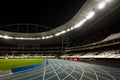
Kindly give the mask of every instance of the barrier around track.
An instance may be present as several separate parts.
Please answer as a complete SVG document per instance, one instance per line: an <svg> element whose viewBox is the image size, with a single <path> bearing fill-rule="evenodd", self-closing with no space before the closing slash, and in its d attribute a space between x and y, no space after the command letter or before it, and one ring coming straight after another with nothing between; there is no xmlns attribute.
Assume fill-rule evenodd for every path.
<svg viewBox="0 0 120 80"><path fill-rule="evenodd" d="M11 70L13 73L22 71L31 69L43 66L46 64L46 59L45 61L39 64L38 64L27 66L20 67L16 68L12 68Z"/></svg>

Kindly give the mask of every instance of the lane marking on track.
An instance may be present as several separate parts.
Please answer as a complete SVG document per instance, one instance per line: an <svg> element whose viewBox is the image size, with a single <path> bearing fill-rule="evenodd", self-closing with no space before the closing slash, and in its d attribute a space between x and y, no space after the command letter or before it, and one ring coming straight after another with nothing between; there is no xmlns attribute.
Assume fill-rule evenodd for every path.
<svg viewBox="0 0 120 80"><path fill-rule="evenodd" d="M81 69L84 68L83 65L84 64L81 64L77 62L76 62ZM105 78L107 77L99 76L100 77L104 79L108 80L110 79ZM85 73L93 75L93 74L89 72L86 70ZM90 77L83 75L87 78L88 77L90 80ZM76 73L78 73L77 71ZM92 78L91 77L91 79L92 79Z"/></svg>
<svg viewBox="0 0 120 80"><path fill-rule="evenodd" d="M85 68L81 66L81 68L80 65L77 65L82 69L82 74L79 80L83 80L82 79L84 75L84 71L85 73L84 69Z"/></svg>
<svg viewBox="0 0 120 80"><path fill-rule="evenodd" d="M36 76L28 80L33 80L37 78L44 76L42 75L38 76ZM50 67L48 67L49 69L46 68L46 71L49 70L51 70L50 65L48 65L50 64L46 65ZM45 77L47 73L47 71L46 73L45 71ZM55 63L54 66L57 66ZM51 72L53 71L49 72L49 73L53 73ZM44 74L44 73L43 72L43 74Z"/></svg>
<svg viewBox="0 0 120 80"><path fill-rule="evenodd" d="M51 64L52 63L49 63L51 67L56 75L58 79L59 80L61 79L59 77L55 70Z"/></svg>
<svg viewBox="0 0 120 80"><path fill-rule="evenodd" d="M95 73L96 79L97 80L98 80L98 76L95 70L93 69L91 68L93 67L89 68L91 67L87 67L92 71L93 71L94 75Z"/></svg>
<svg viewBox="0 0 120 80"><path fill-rule="evenodd" d="M86 75L84 75L87 79L91 80L95 80L90 77ZM75 71L74 72L76 73L80 75L81 75L79 72ZM71 70L70 68L69 70ZM77 78L77 80L78 80L78 79Z"/></svg>
<svg viewBox="0 0 120 80"><path fill-rule="evenodd" d="M19 77L13 78L16 79L20 79L30 76L39 74L43 72L44 74L43 70L38 70L40 69L30 72L27 73L35 73L33 74L29 74ZM49 68L48 67L48 69L49 69ZM37 72L36 73L36 71L37 71ZM39 71L39 72L38 73L38 71Z"/></svg>
<svg viewBox="0 0 120 80"><path fill-rule="evenodd" d="M45 76L46 70L46 63L45 61L44 71L43 76L43 80L45 80Z"/></svg>
<svg viewBox="0 0 120 80"><path fill-rule="evenodd" d="M109 78L105 77L104 76L106 76L106 74L101 72L97 72L100 74L105 75L103 76L99 76L101 75L98 76L107 80L111 80ZM108 76L107 74L108 77L110 76Z"/></svg>
<svg viewBox="0 0 120 80"><path fill-rule="evenodd" d="M64 78L61 80L64 80L70 76L75 80L78 80L76 78L71 75L75 70L75 67L72 65L73 68L71 73L66 72L69 74Z"/></svg>
<svg viewBox="0 0 120 80"><path fill-rule="evenodd" d="M20 77L16 77L13 79L20 79L30 76L40 74L41 72L45 73L43 72L44 66L41 71L41 68L39 69L34 70L27 73L35 73L33 74L28 74ZM49 67L48 67L49 65L46 66L49 68L45 69L48 70L51 68ZM35 78L32 78L29 80L33 79ZM44 75L40 76L41 77ZM36 73L36 71L37 71L37 72ZM38 71L39 71L39 72L38 73Z"/></svg>
<svg viewBox="0 0 120 80"><path fill-rule="evenodd" d="M68 67L71 64L75 69L73 72L74 72L81 75L80 77L81 78L80 80L83 78L83 75L86 78L90 80L95 80L87 75L85 74L84 73L88 73L88 74L94 75L92 73L88 72L87 67L86 66L90 66L90 68L92 68L93 70L90 69L93 72L93 70L96 72L96 74L100 73L100 74L105 74L102 76L99 75L99 77L106 79L106 80L109 80L112 79L112 80L119 80L120 79L120 77L117 77L114 74L112 75L112 72L111 73L109 73L110 71L107 72L107 71L105 71L106 69L105 70L102 70L102 68L105 68L103 66L99 66L97 67L98 66L92 65L92 64L86 65L85 63L82 64L82 63L80 63L79 62L77 63L76 61L74 65L73 62L70 62L70 61L61 61L61 60L50 60L50 63L52 63L51 65L48 65L46 66L46 70L45 70L45 67L42 67L37 69L31 70L30 71L24 73L28 75L24 75L23 71L22 74L18 73L17 74L14 74L10 76L6 76L6 78L5 79L11 79L11 77L16 77L15 79L17 78L17 79L22 79L22 77L27 77L29 75L29 76L31 75L31 76L36 75L33 79L35 79L36 77L39 78L41 76L41 78L43 78L44 73L43 73L43 75L37 76L37 75L39 72L44 72L44 70L45 70L45 77L47 74L46 70L51 69L51 71L53 72L53 71L56 71L54 73L56 72L56 73L58 75L58 74L61 74L62 72L64 72L69 75L69 72L67 72L66 70L64 71L63 68L67 66L67 68L66 69L68 69L72 71L74 69L71 66L70 67ZM59 73L57 72L57 68L55 66L57 66L58 65L60 67L61 70L63 70L63 71L60 71ZM79 64L79 67L81 67L81 69L77 68L77 66L75 66L75 65ZM107 74L110 79L106 78L105 76L107 76ZM27 74L27 73L31 73L34 72L34 74ZM3 79L3 77L0 77L0 80L2 80ZM41 70L43 69L43 71L39 71L39 72L36 71ZM52 78L55 77L56 75L52 76ZM73 75L70 75L71 78L72 76L74 77ZM48 79L51 79L51 77L48 78ZM80 70L80 71L78 71L76 69ZM83 73L83 69L84 69L84 73ZM17 77L17 76L21 76L21 77ZM52 67L55 69L53 70ZM86 69L83 68L86 67ZM96 69L93 69L93 68L96 68ZM81 74L80 74L80 71L81 71ZM116 72L119 72L119 71L116 71ZM10 77L10 78L7 78L7 77ZM14 78L12 78L13 80ZM45 78L44 80L46 80ZM28 79L31 80L31 79ZM53 65L53 64L55 64ZM67 65L65 66L65 65ZM51 67L51 66L53 66ZM108 68L106 67L106 68ZM106 75L104 76L104 75ZM59 63L60 63L60 64ZM58 64L59 64L59 65ZM63 65L64 65L64 66ZM89 68L89 67L88 67ZM55 68L56 68L56 69ZM98 72L99 71L99 72ZM95 74L95 73L94 73ZM107 73L108 73L108 74ZM23 76L22 75L23 75ZM81 78L82 77L82 78ZM78 80L78 79L77 80Z"/></svg>
<svg viewBox="0 0 120 80"><path fill-rule="evenodd" d="M105 71L103 74L103 71L99 70L100 71L95 71L98 72L100 74L104 75L105 77L106 75ZM107 78L99 75L99 77L109 80L111 80ZM111 78L108 74L107 76ZM117 78L119 77L115 76L113 76Z"/></svg>
<svg viewBox="0 0 120 80"><path fill-rule="evenodd" d="M67 73L68 75L70 74L66 71L65 70L67 69L72 70L70 69L69 69L67 64L64 64L68 67L65 67L65 69L60 68L63 70L57 74L61 74L63 72ZM59 61L59 63L61 62L62 63L68 63L68 61L66 62L67 61L62 62L64 61ZM51 78L55 77L55 75L49 78L47 79L51 79ZM60 64L59 65L63 66L64 65ZM72 75L69 76L74 77ZM56 63L57 65L58 63L58 62Z"/></svg>
<svg viewBox="0 0 120 80"><path fill-rule="evenodd" d="M49 74L53 73L53 69L52 71L48 72L45 73L45 77L46 76ZM39 76L32 78L33 79L35 79L41 77L43 76ZM61 67L62 66L58 66L58 68L55 69L57 70L61 68ZM56 64L55 65L57 66ZM51 68L50 67L50 69L51 69ZM47 71L47 70L46 69L46 71ZM31 80L31 79L30 79L30 80Z"/></svg>
<svg viewBox="0 0 120 80"><path fill-rule="evenodd" d="M61 74L63 72L68 68L68 65L65 64L65 68L63 69L62 68L62 67L61 68L62 70L63 71L61 71L58 73L56 74ZM46 79L48 80L54 77L56 77L54 76L56 75L52 76ZM62 66L64 65L59 64L61 65L59 66Z"/></svg>
<svg viewBox="0 0 120 80"><path fill-rule="evenodd" d="M109 73L103 69L101 68L95 67L98 69L104 72L108 75L114 80L117 80L113 77L115 76L113 76ZM93 66L92 64L91 66ZM101 65L101 67L102 67L102 66Z"/></svg>

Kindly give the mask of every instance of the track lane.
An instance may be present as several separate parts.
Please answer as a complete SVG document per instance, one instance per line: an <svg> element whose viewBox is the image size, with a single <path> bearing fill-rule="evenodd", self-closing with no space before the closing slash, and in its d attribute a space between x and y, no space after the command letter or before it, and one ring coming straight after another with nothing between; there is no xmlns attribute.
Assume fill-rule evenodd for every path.
<svg viewBox="0 0 120 80"><path fill-rule="evenodd" d="M92 64L81 62L76 62L64 60L54 59L48 59L48 64L46 64L46 66L41 67L30 70L25 71L16 73L6 76L4 76L0 77L0 80L120 80L120 68L116 68L112 67L104 66Z"/></svg>

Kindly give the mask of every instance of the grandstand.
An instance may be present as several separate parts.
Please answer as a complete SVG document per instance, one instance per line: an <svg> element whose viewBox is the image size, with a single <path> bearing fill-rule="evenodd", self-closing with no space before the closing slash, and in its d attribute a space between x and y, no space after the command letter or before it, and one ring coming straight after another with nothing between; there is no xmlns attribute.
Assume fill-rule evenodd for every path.
<svg viewBox="0 0 120 80"><path fill-rule="evenodd" d="M25 19L25 22L21 23L22 21L14 23L10 23L10 21L6 24L0 22L0 61L4 60L8 60L8 61L13 59L17 60L28 59L39 59L44 58L45 60L43 63L39 64L28 65L27 67L31 66L34 68L19 71L17 72L13 72L13 68L7 71L2 71L0 68L0 80L120 80L120 25L120 0L81 0L79 8L80 7L72 17L65 23L56 27L55 26L51 27L43 25L36 23L40 21L39 20L35 22L27 22ZM35 68L36 65L41 65L36 67ZM27 66L23 66L21 67L26 67ZM20 67L17 67L17 69L20 68ZM78 3L76 0L76 4ZM48 12L49 13L53 11Z"/></svg>

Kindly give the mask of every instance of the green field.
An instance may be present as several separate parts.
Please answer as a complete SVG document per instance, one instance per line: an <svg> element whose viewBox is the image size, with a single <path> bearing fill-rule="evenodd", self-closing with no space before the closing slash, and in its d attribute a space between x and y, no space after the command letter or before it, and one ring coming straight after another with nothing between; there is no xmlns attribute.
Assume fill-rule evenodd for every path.
<svg viewBox="0 0 120 80"><path fill-rule="evenodd" d="M0 71L4 71L12 69L10 68L15 68L25 66L36 64L43 62L45 59L0 59Z"/></svg>

